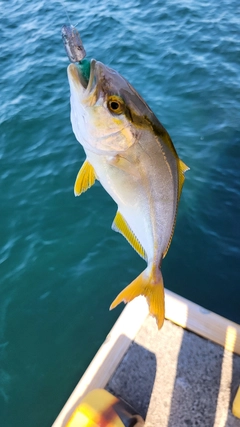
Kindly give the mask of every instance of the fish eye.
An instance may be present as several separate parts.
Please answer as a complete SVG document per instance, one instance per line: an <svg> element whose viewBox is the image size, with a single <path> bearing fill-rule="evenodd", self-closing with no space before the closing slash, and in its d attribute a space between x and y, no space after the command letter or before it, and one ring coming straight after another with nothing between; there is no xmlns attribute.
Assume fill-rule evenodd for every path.
<svg viewBox="0 0 240 427"><path fill-rule="evenodd" d="M115 101L111 101L110 104L109 103L111 109L114 110L118 110L120 106L120 104L119 103Z"/></svg>
<svg viewBox="0 0 240 427"><path fill-rule="evenodd" d="M114 113L117 114L121 114L123 112L124 108L124 103L122 99L120 97L116 96L111 96L108 100L107 105L109 110Z"/></svg>

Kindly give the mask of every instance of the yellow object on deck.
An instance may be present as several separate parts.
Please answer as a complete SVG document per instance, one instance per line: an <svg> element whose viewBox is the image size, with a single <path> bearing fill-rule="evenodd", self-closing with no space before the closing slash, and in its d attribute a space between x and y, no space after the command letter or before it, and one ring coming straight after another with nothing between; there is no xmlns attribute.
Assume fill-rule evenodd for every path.
<svg viewBox="0 0 240 427"><path fill-rule="evenodd" d="M82 400L70 417L66 424L66 427L135 427L143 427L144 423L143 419L139 415L135 415L133 409L127 404L103 389L95 389L87 394Z"/></svg>
<svg viewBox="0 0 240 427"><path fill-rule="evenodd" d="M232 408L232 412L235 417L240 418L240 385L238 389L238 390L234 399Z"/></svg>

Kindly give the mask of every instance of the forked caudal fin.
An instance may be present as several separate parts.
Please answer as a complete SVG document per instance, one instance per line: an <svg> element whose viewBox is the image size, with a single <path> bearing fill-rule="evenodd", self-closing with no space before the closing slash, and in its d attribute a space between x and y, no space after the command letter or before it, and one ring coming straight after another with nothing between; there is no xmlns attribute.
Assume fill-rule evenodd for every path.
<svg viewBox="0 0 240 427"><path fill-rule="evenodd" d="M164 296L164 291L163 280L162 275L160 270L158 270L153 274L149 273L149 269L147 268L129 285L119 294L110 306L110 310L116 307L119 303L123 302L127 303L133 300L136 296L142 295L146 297L149 307L150 314L156 319L157 325L159 329L162 327L164 320L165 313Z"/></svg>

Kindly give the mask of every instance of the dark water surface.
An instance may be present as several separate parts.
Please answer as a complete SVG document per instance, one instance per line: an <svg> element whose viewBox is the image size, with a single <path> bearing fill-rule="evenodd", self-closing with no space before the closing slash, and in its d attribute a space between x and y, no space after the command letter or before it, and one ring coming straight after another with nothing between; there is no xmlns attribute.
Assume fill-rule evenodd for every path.
<svg viewBox="0 0 240 427"><path fill-rule="evenodd" d="M145 264L122 237L110 230L116 208L114 203L98 183L80 198L74 198L73 190L75 178L84 158L83 151L73 135L69 117L69 90L66 72L68 61L63 48L60 33L61 25L67 21L62 4L58 1L0 1L1 103L0 183L1 187L0 224L0 425L4 427L20 426L31 427L49 427L123 308L108 312L109 305L117 294L145 268ZM179 155L191 168L187 175L179 210L177 225L171 248L163 264L163 273L166 287L236 322L240 322L239 274L240 208L240 48L239 33L240 11L239 1L132 1L66 1L64 3L72 22L80 31L88 54L118 70L135 86L170 133Z"/></svg>

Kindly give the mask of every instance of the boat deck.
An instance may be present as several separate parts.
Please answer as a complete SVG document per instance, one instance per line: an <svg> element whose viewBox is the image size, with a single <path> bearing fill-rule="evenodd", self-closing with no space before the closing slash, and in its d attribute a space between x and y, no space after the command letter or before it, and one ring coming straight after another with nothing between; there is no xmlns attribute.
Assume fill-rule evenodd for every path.
<svg viewBox="0 0 240 427"><path fill-rule="evenodd" d="M146 420L145 427L187 427L191 426L208 427L240 427L240 420L233 416L230 409L240 381L240 357L218 345L166 320L162 331L157 331L154 320L148 317L143 324L134 341L106 387L111 392L131 404Z"/></svg>
<svg viewBox="0 0 240 427"><path fill-rule="evenodd" d="M71 414L86 393L95 388L105 388L115 395L127 401L146 420L145 427L187 427L191 426L206 427L240 427L240 419L233 416L231 411L232 403L240 382L240 326L202 308L166 290L166 316L176 323L166 319L162 329L158 331L155 320L148 315L148 309L144 298L138 298L126 306L121 315L75 389L52 427L64 427Z"/></svg>

